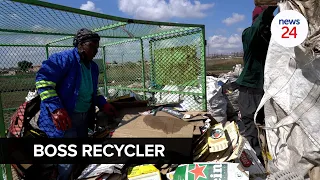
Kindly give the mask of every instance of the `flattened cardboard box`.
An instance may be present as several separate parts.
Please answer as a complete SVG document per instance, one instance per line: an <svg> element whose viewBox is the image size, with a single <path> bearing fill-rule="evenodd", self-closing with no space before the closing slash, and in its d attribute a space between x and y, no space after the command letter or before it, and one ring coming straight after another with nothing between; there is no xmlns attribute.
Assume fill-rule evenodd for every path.
<svg viewBox="0 0 320 180"><path fill-rule="evenodd" d="M139 113L150 109L146 107L142 107L140 108L128 108L124 109L119 113L122 114L122 125L118 128L116 130L113 135L114 138L121 138L125 137L132 138L159 138L163 137L168 138L193 138L194 126L199 126L203 125L203 121L195 121L189 123L175 117L164 112L157 112L156 116L148 115L139 115Z"/></svg>
<svg viewBox="0 0 320 180"><path fill-rule="evenodd" d="M169 138L193 138L194 125L190 123L185 122L179 119L163 116L156 116L148 115L146 116L138 116L133 120L123 125L116 129L113 135L114 138L121 138L125 137L132 138L162 138L160 137Z"/></svg>
<svg viewBox="0 0 320 180"><path fill-rule="evenodd" d="M204 122L202 121L206 118L202 118L198 116L196 116L190 119L193 120L188 122L188 123L193 125L194 126L204 126ZM178 119L179 120L184 121L186 120L182 120L177 118L176 117L165 112L160 111L158 112L157 112L156 116L162 116L174 118ZM195 112L194 114L196 114Z"/></svg>
<svg viewBox="0 0 320 180"><path fill-rule="evenodd" d="M149 115L141 115L132 113L130 114L125 114L123 117L123 124L118 127L113 134L112 138L186 138L190 139L190 144L186 144L182 146L178 144L175 144L169 147L166 147L166 150L173 152L177 152L182 155L189 156L192 150L192 140L194 129L194 123L189 123L177 118L168 116L169 115L163 116L158 116L162 113L157 114L157 116ZM138 111L139 113L144 111Z"/></svg>
<svg viewBox="0 0 320 180"><path fill-rule="evenodd" d="M190 124L192 124L194 126L193 135L201 135L200 127L204 126L205 125L203 121L203 119L204 119L206 118L201 118L201 116L197 116L195 115L200 113L198 112L192 112L190 113L196 117L191 118L193 119L189 121L185 121L187 122ZM165 117L177 118L165 112L164 112L161 111L157 113L156 116L167 116ZM204 112L203 114L205 114ZM186 120L182 120L184 121Z"/></svg>

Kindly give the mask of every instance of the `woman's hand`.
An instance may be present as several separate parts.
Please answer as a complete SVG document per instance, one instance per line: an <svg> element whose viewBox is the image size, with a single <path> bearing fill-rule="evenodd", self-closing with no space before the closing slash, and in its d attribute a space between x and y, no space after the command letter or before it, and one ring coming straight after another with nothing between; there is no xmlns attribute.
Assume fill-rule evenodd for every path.
<svg viewBox="0 0 320 180"><path fill-rule="evenodd" d="M62 130L64 131L71 128L72 126L71 120L66 110L64 109L59 109L55 110L52 114L52 117L54 125L55 125L58 130Z"/></svg>
<svg viewBox="0 0 320 180"><path fill-rule="evenodd" d="M109 103L106 103L103 108L104 113L105 113L110 116L114 116L117 117L119 115L117 111L114 106Z"/></svg>

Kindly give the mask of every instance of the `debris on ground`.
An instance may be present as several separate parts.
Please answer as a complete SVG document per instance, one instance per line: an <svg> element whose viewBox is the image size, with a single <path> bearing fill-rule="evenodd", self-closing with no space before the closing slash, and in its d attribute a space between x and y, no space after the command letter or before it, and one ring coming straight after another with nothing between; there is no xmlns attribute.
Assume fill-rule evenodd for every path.
<svg viewBox="0 0 320 180"><path fill-rule="evenodd" d="M104 176L107 174L121 174L121 170L123 166L123 164L92 164L90 165L82 171L81 175L77 178L80 179L87 179L92 178L96 179L97 177Z"/></svg>
<svg viewBox="0 0 320 180"><path fill-rule="evenodd" d="M262 164L257 157L253 149L244 137L240 135L240 131L237 122L238 109L237 104L237 100L238 92L235 83L237 77L241 72L241 65L237 65L234 70L217 78L208 76L207 79L207 94L208 112L202 112L193 110L191 103L184 101L189 97L186 95L173 95L167 96L163 93L155 93L155 98L159 97L163 101L159 101L157 106L149 106L148 101L140 99L138 94L134 92L113 92L114 98L107 101L112 104L119 110L120 118L110 119L107 122L99 120L104 116L97 108L97 116L94 129L88 129L88 134L92 138L191 138L190 144L185 144L177 149L173 149L173 151L181 151L192 152L194 164L142 164L138 165L128 164L91 164L84 168L79 175L77 179L98 180L123 179L134 180L161 179L176 180L205 178L210 179L236 179L243 180L252 179L257 180L266 178L266 171ZM35 127L37 123L37 115L32 119L32 123ZM166 86L162 90L175 88L178 92L178 87ZM34 97L34 92L29 92L27 99ZM197 103L201 108L201 102ZM188 89L194 91L197 89Z"/></svg>
<svg viewBox="0 0 320 180"><path fill-rule="evenodd" d="M165 164L159 165L154 164L130 165L125 171L126 175L126 179L137 179L141 180L152 179L185 179L201 177L210 179L214 179L219 177L223 179L244 179L242 180L252 179L256 180L261 179L265 179L266 173L264 168L249 143L240 134L239 128L234 118L226 119L225 122L219 122L214 118L210 112L188 111L179 104L163 104L153 107L148 106L140 102L140 106L122 106L118 104L119 112L122 118L118 125L113 131L109 130L108 133L94 132L93 134L98 133L103 134L102 138L108 137L115 138L170 138L174 137L181 138L193 138L191 144L184 144L184 150L188 151L188 147L192 147L193 159L194 164L183 164L171 165ZM110 178L110 170L97 175L96 179L102 179L101 176L104 175L106 180ZM131 97L121 97L122 101ZM137 102L127 102L138 104ZM116 103L116 100L111 103Z"/></svg>

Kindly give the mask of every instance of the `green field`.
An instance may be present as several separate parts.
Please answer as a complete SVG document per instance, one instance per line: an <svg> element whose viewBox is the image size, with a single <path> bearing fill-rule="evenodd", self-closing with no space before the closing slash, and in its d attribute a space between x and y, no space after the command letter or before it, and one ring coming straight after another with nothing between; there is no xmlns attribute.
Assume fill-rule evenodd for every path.
<svg viewBox="0 0 320 180"><path fill-rule="evenodd" d="M222 73L226 73L232 70L233 66L237 64L243 64L243 59L241 58L234 58L232 59L207 59L206 64L206 68L208 76L209 75L218 75Z"/></svg>

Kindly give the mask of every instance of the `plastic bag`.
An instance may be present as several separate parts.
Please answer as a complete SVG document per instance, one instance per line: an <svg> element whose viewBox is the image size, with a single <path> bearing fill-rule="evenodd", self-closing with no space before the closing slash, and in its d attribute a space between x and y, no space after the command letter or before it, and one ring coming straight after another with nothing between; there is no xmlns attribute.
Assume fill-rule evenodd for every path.
<svg viewBox="0 0 320 180"><path fill-rule="evenodd" d="M222 84L219 83L219 79L218 78L210 77L211 76L207 77L207 96L208 108L209 112L212 116L217 122L225 122L227 119L227 105L228 103L225 95L223 94L222 89ZM225 81L223 83L227 81L225 79Z"/></svg>

